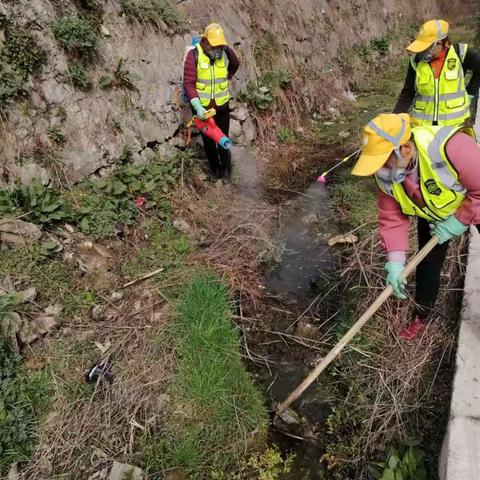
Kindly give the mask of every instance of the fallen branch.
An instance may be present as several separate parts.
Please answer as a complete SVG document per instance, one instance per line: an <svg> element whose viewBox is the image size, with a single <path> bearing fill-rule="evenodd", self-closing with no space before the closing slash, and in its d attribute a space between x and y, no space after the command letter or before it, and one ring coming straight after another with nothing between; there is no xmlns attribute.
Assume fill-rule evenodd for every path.
<svg viewBox="0 0 480 480"><path fill-rule="evenodd" d="M164 267L161 268L156 270L147 274L146 274L141 277L131 281L125 284L121 287L123 289L131 286L145 280L154 276L160 273L164 270Z"/></svg>

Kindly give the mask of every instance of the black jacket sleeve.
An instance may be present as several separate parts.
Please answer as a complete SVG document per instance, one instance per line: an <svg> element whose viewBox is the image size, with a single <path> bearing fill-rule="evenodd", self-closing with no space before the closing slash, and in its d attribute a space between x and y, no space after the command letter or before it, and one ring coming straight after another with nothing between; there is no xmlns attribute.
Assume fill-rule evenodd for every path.
<svg viewBox="0 0 480 480"><path fill-rule="evenodd" d="M397 100L396 104L393 110L393 113L407 113L412 102L415 96L415 81L416 73L409 61L409 65L404 85Z"/></svg>
<svg viewBox="0 0 480 480"><path fill-rule="evenodd" d="M468 94L471 95L477 96L480 86L480 55L474 50L468 47L463 63L463 68L465 72L470 71L472 72L472 76L466 88Z"/></svg>

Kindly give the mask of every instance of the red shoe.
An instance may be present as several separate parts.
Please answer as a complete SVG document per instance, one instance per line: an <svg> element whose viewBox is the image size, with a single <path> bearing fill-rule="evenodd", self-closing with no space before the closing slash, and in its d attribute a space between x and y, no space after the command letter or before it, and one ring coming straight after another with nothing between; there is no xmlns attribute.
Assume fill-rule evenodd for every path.
<svg viewBox="0 0 480 480"><path fill-rule="evenodd" d="M399 335L403 339L409 341L413 339L419 335L425 328L427 324L424 319L417 315L411 324L406 328L401 331Z"/></svg>

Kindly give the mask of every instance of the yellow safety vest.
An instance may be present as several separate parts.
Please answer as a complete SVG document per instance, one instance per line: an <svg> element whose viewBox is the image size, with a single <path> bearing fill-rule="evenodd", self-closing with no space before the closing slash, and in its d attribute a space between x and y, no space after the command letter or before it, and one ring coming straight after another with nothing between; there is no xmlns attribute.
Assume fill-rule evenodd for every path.
<svg viewBox="0 0 480 480"><path fill-rule="evenodd" d="M410 61L413 68L416 72L415 87L416 93L413 106L410 113L413 125L432 125L434 121L439 125L461 125L470 117L470 101L465 86L464 74L462 65L468 46L467 44L459 43L459 56L452 45L448 50L442 70L438 79L435 78L432 68L429 63L421 61L417 64L413 55Z"/></svg>
<svg viewBox="0 0 480 480"><path fill-rule="evenodd" d="M199 43L196 47L198 51L197 72L196 91L203 107L207 107L213 99L218 107L227 103L231 97L228 89L228 81L227 77L228 73L226 57L225 52L221 58L216 60L212 63L210 59L204 52Z"/></svg>
<svg viewBox="0 0 480 480"><path fill-rule="evenodd" d="M456 212L465 197L466 190L458 181L458 176L448 159L445 152L445 145L452 136L460 130L475 138L472 128L464 128L457 126L423 126L413 128L412 130L418 154L418 171L420 187L425 206L421 208L407 195L401 183L395 183L387 181L376 175L374 177L380 189L386 194L395 198L404 214L412 216L418 216L431 221L436 221L444 219Z"/></svg>

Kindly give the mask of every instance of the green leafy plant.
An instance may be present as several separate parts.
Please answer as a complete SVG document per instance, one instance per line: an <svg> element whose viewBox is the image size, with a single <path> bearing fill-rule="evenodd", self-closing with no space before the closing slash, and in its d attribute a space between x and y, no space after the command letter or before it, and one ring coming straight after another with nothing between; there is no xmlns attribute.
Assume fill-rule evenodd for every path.
<svg viewBox="0 0 480 480"><path fill-rule="evenodd" d="M97 33L90 23L86 19L75 16L68 16L58 19L53 26L53 32L56 39L64 49L70 53L74 53L84 57L92 56L97 47Z"/></svg>
<svg viewBox="0 0 480 480"><path fill-rule="evenodd" d="M80 90L84 91L88 91L92 88L92 83L87 72L80 64L76 63L69 63L66 74L68 79L72 84L74 86Z"/></svg>
<svg viewBox="0 0 480 480"><path fill-rule="evenodd" d="M39 181L35 181L29 186L16 182L11 190L0 188L0 212L6 214L24 214L26 219L31 221L49 225L64 221L70 221L73 217L73 210L66 200L62 199L59 195L53 188L44 186Z"/></svg>
<svg viewBox="0 0 480 480"><path fill-rule="evenodd" d="M287 127L282 127L277 131L277 136L278 140L282 143L291 143L294 139L294 135L292 131L292 130Z"/></svg>
<svg viewBox="0 0 480 480"><path fill-rule="evenodd" d="M117 226L124 225L132 225L135 221L138 211L132 201L128 198L121 198L123 187L114 184L112 192L114 196L110 196L98 191L89 194L83 199L80 211L80 228L82 232L95 238L102 238L113 234ZM115 195L121 197L116 199Z"/></svg>
<svg viewBox="0 0 480 480"><path fill-rule="evenodd" d="M114 72L112 75L107 74L102 76L99 81L100 87L104 89L117 88L122 88L130 90L138 90L134 82L141 80L140 76L134 72L131 72L123 67L123 59L120 59Z"/></svg>
<svg viewBox="0 0 480 480"><path fill-rule="evenodd" d="M0 474L5 474L8 467L13 463L28 460L37 442L37 431L38 419L47 407L48 381L47 376L42 372L29 377L23 372L21 357L12 351L6 343L0 339L0 389L1 393L0 402Z"/></svg>
<svg viewBox="0 0 480 480"><path fill-rule="evenodd" d="M179 33L184 30L184 21L179 15L169 2L168 0L120 0L123 13L131 20L135 20L150 23L159 28L163 22L164 23L175 32Z"/></svg>
<svg viewBox="0 0 480 480"><path fill-rule="evenodd" d="M57 144L61 144L65 142L66 138L60 127L61 126L55 125L51 127L50 127L47 132L48 136L53 142Z"/></svg>
<svg viewBox="0 0 480 480"><path fill-rule="evenodd" d="M240 92L239 99L245 102L255 109L260 110L265 110L271 106L278 96L280 91L286 89L291 85L292 77L288 71L281 69L277 69L269 72L264 75L258 80L249 83L244 91Z"/></svg>
<svg viewBox="0 0 480 480"><path fill-rule="evenodd" d="M427 480L427 475L423 459L423 454L411 446L401 452L392 447L389 450L385 462L370 463L369 468L370 472L376 480Z"/></svg>
<svg viewBox="0 0 480 480"><path fill-rule="evenodd" d="M388 53L389 49L389 40L385 37L375 37L377 38L373 38L370 42L370 45L373 50L378 52L382 54Z"/></svg>
<svg viewBox="0 0 480 480"><path fill-rule="evenodd" d="M5 105L9 101L26 94L25 85L30 75L37 75L46 61L46 54L37 44L35 37L30 33L21 27L5 18L1 22L5 37L3 46L0 50L0 107Z"/></svg>

